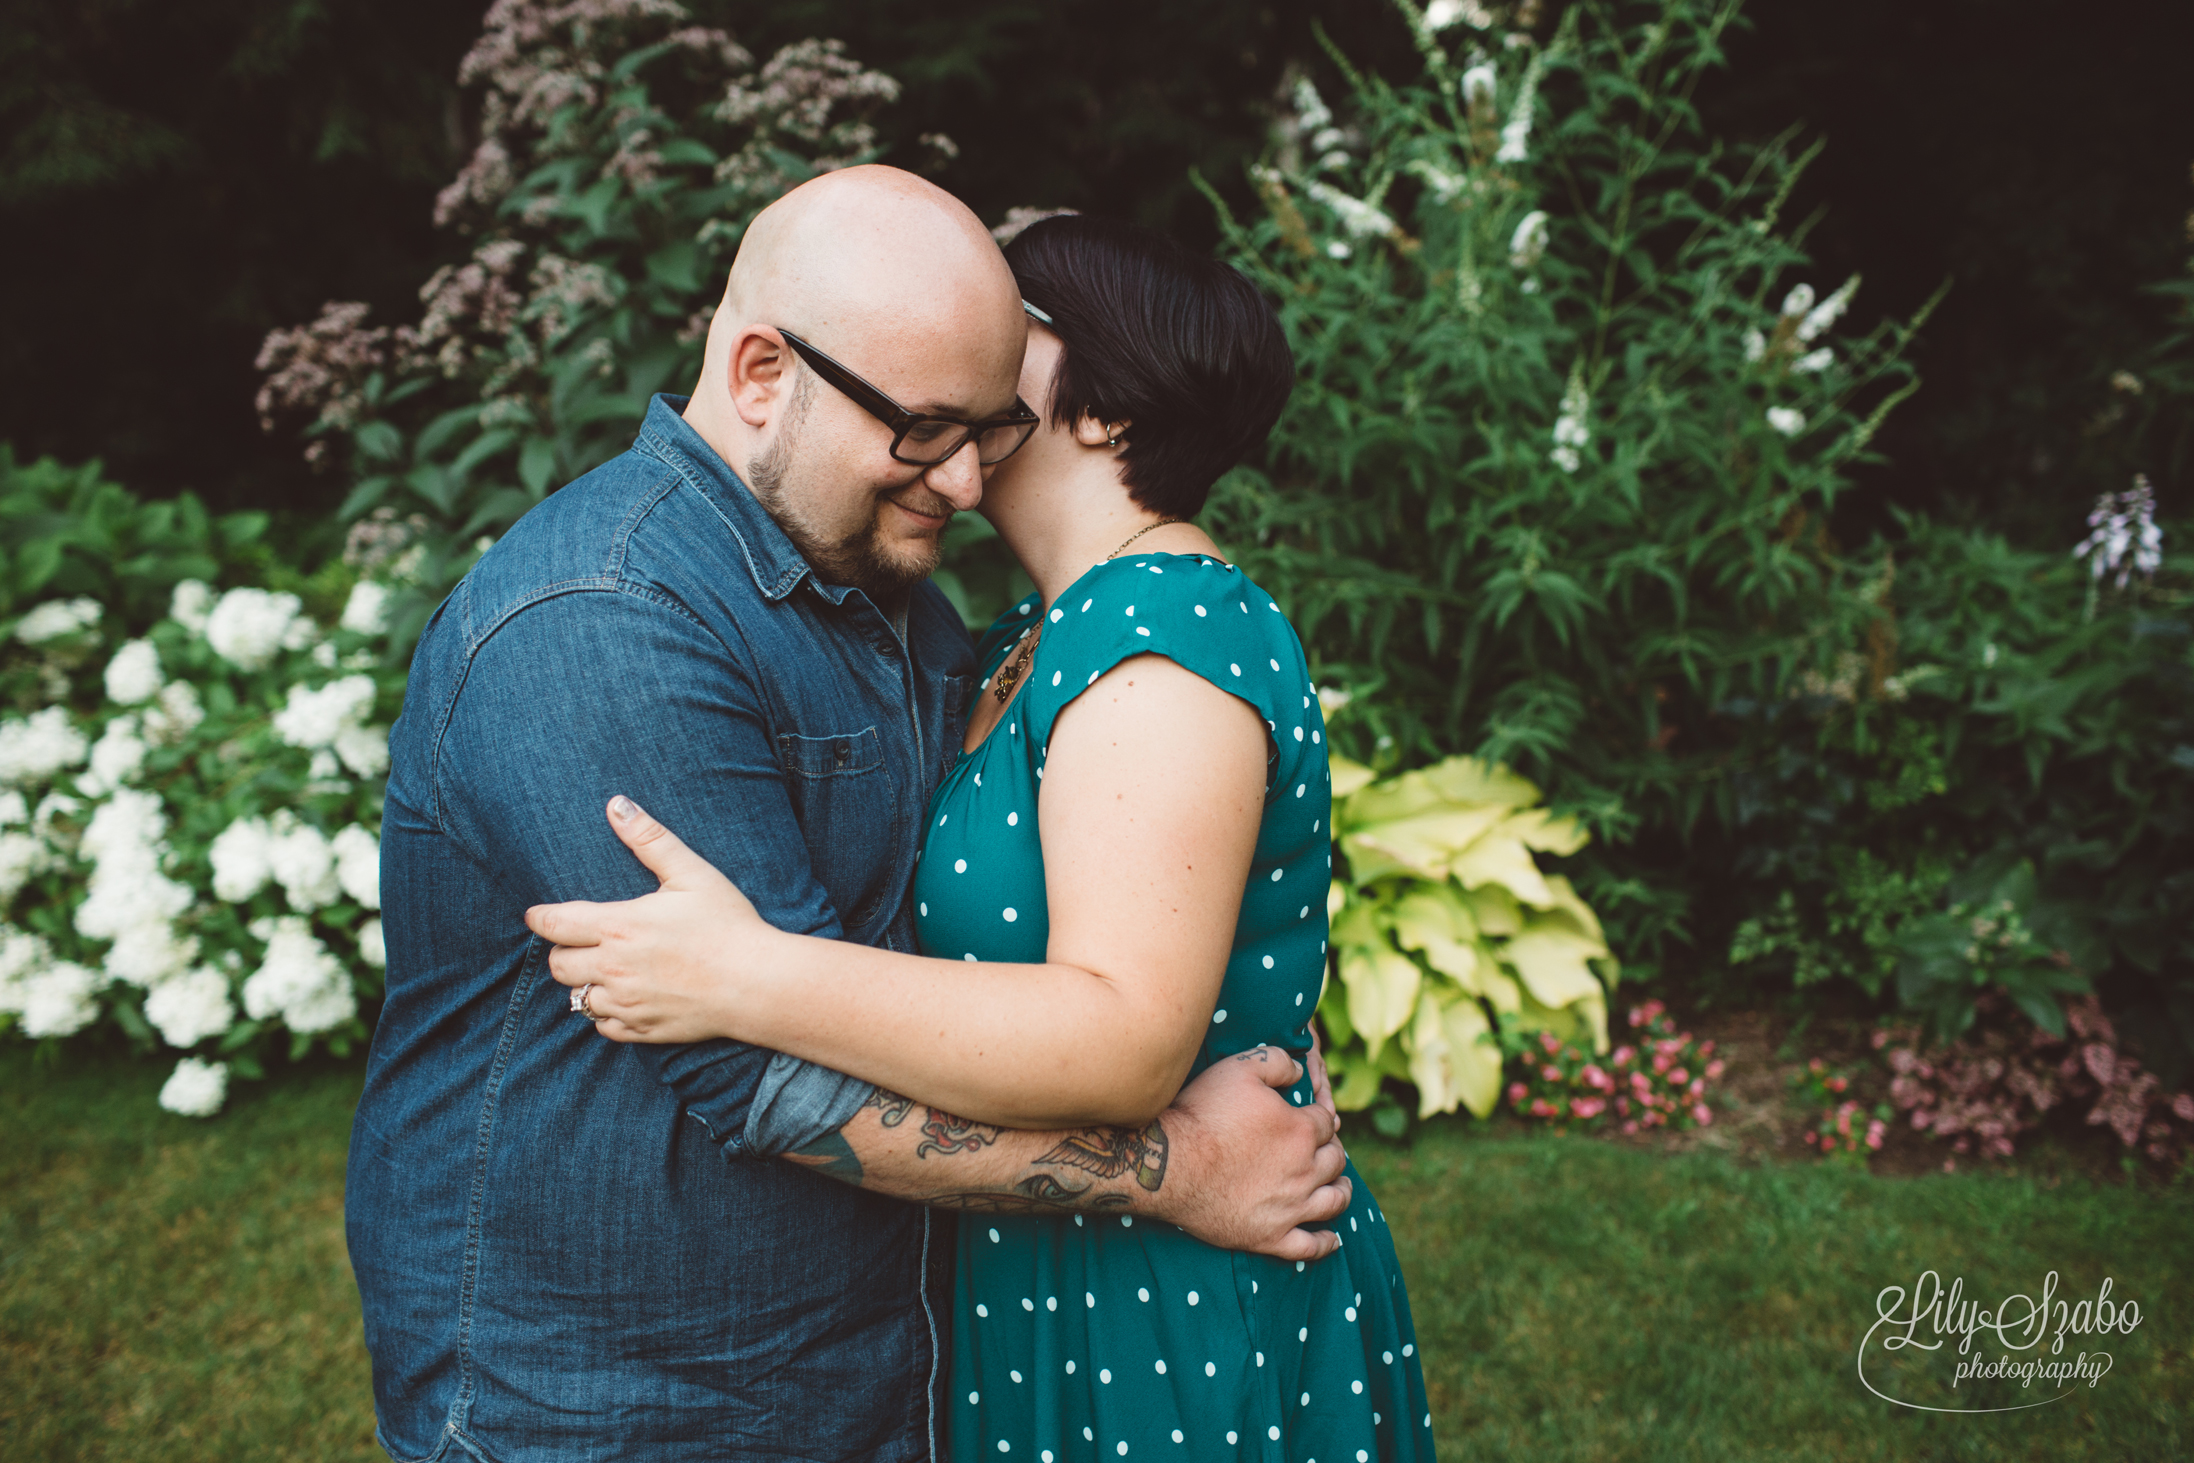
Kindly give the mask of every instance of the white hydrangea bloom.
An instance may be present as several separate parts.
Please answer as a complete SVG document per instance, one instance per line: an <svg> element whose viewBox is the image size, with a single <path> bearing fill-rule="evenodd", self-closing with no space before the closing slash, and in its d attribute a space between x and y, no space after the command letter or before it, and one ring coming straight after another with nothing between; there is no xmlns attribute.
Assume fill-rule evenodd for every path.
<svg viewBox="0 0 2194 1463"><path fill-rule="evenodd" d="M164 681L155 647L146 639L137 639L126 642L107 664L103 678L108 698L119 705L135 705L149 699L159 691Z"/></svg>
<svg viewBox="0 0 2194 1463"><path fill-rule="evenodd" d="M315 665L332 670L338 663L338 655L333 641L323 641L312 647L311 657Z"/></svg>
<svg viewBox="0 0 2194 1463"><path fill-rule="evenodd" d="M269 860L274 880L283 888L290 907L303 913L331 904L340 891L331 842L318 828L297 819L293 813L283 809L270 822Z"/></svg>
<svg viewBox="0 0 2194 1463"><path fill-rule="evenodd" d="M285 744L306 749L332 747L345 728L360 725L371 710L378 689L370 675L351 675L314 689L295 684L288 689L286 705L272 717L273 728Z"/></svg>
<svg viewBox="0 0 2194 1463"><path fill-rule="evenodd" d="M315 751L312 755L308 770L309 776L317 782L335 779L342 770L341 762L336 753L330 749L323 748Z"/></svg>
<svg viewBox="0 0 2194 1463"><path fill-rule="evenodd" d="M1806 423L1805 415L1796 409L1785 407L1776 407L1767 409L1766 418L1772 428L1785 436L1794 437L1804 430Z"/></svg>
<svg viewBox="0 0 2194 1463"><path fill-rule="evenodd" d="M102 983L98 973L72 962L57 962L30 974L25 982L20 1020L21 1033L32 1039L68 1036L82 1029L96 1019L99 1009L95 996Z"/></svg>
<svg viewBox="0 0 2194 1463"><path fill-rule="evenodd" d="M143 988L154 988L187 970L199 956L200 942L195 936L180 936L167 920L142 919L123 928L113 941L102 966L107 976Z"/></svg>
<svg viewBox="0 0 2194 1463"><path fill-rule="evenodd" d="M0 723L0 783L17 784L47 779L60 770L77 765L85 759L90 743L70 721L65 707L49 706L23 719Z"/></svg>
<svg viewBox="0 0 2194 1463"><path fill-rule="evenodd" d="M346 631L369 635L376 635L386 632L388 606L393 595L389 587L377 581L367 580L358 583L350 594L339 621L340 628Z"/></svg>
<svg viewBox="0 0 2194 1463"><path fill-rule="evenodd" d="M1549 241L1549 216L1544 210L1534 210L1525 216L1512 235L1510 246L1510 263L1519 270L1533 268L1542 257Z"/></svg>
<svg viewBox="0 0 2194 1463"><path fill-rule="evenodd" d="M374 778L385 774L389 766L388 742L390 729L385 726L351 726L343 729L335 738L334 751L348 769L357 777Z"/></svg>
<svg viewBox="0 0 2194 1463"><path fill-rule="evenodd" d="M80 934L113 942L105 962L107 975L148 988L186 969L197 956L198 941L177 936L172 922L191 907L195 897L188 887L160 873L166 817L157 795L124 787L101 805L86 828L79 850L94 863L85 898L76 908L73 923Z"/></svg>
<svg viewBox="0 0 2194 1463"><path fill-rule="evenodd" d="M29 818L28 805L19 790L0 791L0 827L7 827L27 822Z"/></svg>
<svg viewBox="0 0 2194 1463"><path fill-rule="evenodd" d="M299 915L254 921L250 931L268 944L264 964L245 981L242 992L245 1013L256 1020L279 1016L294 1033L309 1034L326 1031L354 1017L357 1003L350 978L340 961L312 934L307 921Z"/></svg>
<svg viewBox="0 0 2194 1463"><path fill-rule="evenodd" d="M293 594L275 593L253 588L237 588L224 593L214 605L205 622L205 637L216 653L241 668L251 670L263 669L287 642L299 618L302 602Z"/></svg>
<svg viewBox="0 0 2194 1463"><path fill-rule="evenodd" d="M330 843L336 859L336 876L341 888L353 900L366 909L380 909L379 872L380 845L378 837L361 825L354 824L338 832Z"/></svg>
<svg viewBox="0 0 2194 1463"><path fill-rule="evenodd" d="M138 736L138 720L133 715L110 719L101 738L91 747L89 771L77 779L78 790L90 797L101 797L115 790L136 774L141 767L147 750L146 745Z"/></svg>
<svg viewBox="0 0 2194 1463"><path fill-rule="evenodd" d="M213 872L213 889L216 897L231 903L240 903L253 897L272 877L273 842L266 819L247 816L236 819L209 845L208 856Z"/></svg>
<svg viewBox="0 0 2194 1463"><path fill-rule="evenodd" d="M63 601L48 601L38 605L22 618L16 630L16 638L25 644L36 645L75 634L98 623L103 610L96 600L85 596Z"/></svg>
<svg viewBox="0 0 2194 1463"><path fill-rule="evenodd" d="M194 686L187 681L172 681L160 689L156 703L143 713L143 730L147 739L156 743L171 744L178 743L203 721L205 714Z"/></svg>
<svg viewBox="0 0 2194 1463"><path fill-rule="evenodd" d="M171 598L170 616L194 633L205 633L213 600L212 590L205 582L194 579L181 581L176 587Z"/></svg>
<svg viewBox="0 0 2194 1463"><path fill-rule="evenodd" d="M0 1013L21 1015L27 1006L31 978L44 970L51 962L51 950L43 939L13 926L0 924Z"/></svg>
<svg viewBox="0 0 2194 1463"><path fill-rule="evenodd" d="M377 969L386 968L386 950L382 919L374 918L363 922L357 933L360 957L370 966Z"/></svg>
<svg viewBox="0 0 2194 1463"><path fill-rule="evenodd" d="M162 1088L158 1100L163 1109L186 1116L209 1117L218 1112L225 1102L229 1071L226 1064L205 1062L188 1056L179 1062L177 1068Z"/></svg>
<svg viewBox="0 0 2194 1463"><path fill-rule="evenodd" d="M56 857L44 840L26 833L0 832L0 905L12 900L30 878L52 866Z"/></svg>
<svg viewBox="0 0 2194 1463"><path fill-rule="evenodd" d="M205 1039L226 1033L234 1025L235 1015L227 977L217 969L201 966L152 987L144 1003L144 1015L171 1047L188 1048Z"/></svg>
<svg viewBox="0 0 2194 1463"><path fill-rule="evenodd" d="M56 833L54 822L57 817L73 815L82 806L79 800L64 793L50 792L39 801L32 815L32 829L38 836L52 840Z"/></svg>

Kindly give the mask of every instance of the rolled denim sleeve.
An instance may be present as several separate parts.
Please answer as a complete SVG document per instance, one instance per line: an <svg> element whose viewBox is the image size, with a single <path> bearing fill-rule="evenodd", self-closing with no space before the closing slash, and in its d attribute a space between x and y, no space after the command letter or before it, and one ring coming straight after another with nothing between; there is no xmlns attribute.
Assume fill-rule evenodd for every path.
<svg viewBox="0 0 2194 1463"><path fill-rule="evenodd" d="M434 784L442 827L525 904L633 898L653 891L657 882L610 830L604 809L612 795L629 795L737 884L765 918L783 930L841 938L841 920L815 873L774 752L758 679L744 662L745 646L726 644L675 603L624 587L589 588L545 595L485 630L435 749ZM835 1130L852 1117L873 1090L868 1083L774 1052L725 1039L680 1045L631 1044L631 1060L646 1063L729 1157L778 1155Z"/></svg>

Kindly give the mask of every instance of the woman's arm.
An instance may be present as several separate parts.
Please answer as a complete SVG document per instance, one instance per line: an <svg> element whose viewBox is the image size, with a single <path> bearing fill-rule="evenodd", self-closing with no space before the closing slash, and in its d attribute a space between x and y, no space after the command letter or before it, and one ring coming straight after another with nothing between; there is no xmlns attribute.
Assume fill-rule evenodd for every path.
<svg viewBox="0 0 2194 1463"><path fill-rule="evenodd" d="M1207 1028L1229 954L1262 814L1267 728L1251 706L1162 656L1124 660L1069 705L1055 721L1038 810L1051 926L1044 965L945 961L785 933L764 925L736 889L640 811L610 822L665 884L659 893L622 904L540 906L527 915L534 932L559 944L550 968L566 986L588 984L604 1035L626 1040L685 1041L724 1035L780 1050L997 1126L1042 1129L1098 1123L1143 1126L1179 1092Z"/></svg>

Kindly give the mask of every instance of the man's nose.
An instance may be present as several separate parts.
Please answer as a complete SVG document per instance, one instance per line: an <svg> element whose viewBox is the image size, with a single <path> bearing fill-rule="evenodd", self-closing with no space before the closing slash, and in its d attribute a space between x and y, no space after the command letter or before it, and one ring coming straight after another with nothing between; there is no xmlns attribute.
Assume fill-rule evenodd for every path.
<svg viewBox="0 0 2194 1463"><path fill-rule="evenodd" d="M955 511L970 511L978 505L982 497L983 479L976 443L971 439L944 460L928 468L923 475L924 483L953 505Z"/></svg>

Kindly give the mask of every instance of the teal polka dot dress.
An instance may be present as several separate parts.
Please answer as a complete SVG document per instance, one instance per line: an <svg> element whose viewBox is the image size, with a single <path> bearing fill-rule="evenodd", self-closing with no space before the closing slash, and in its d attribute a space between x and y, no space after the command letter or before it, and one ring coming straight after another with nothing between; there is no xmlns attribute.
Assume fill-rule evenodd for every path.
<svg viewBox="0 0 2194 1463"><path fill-rule="evenodd" d="M1257 1460L1261 1463L1360 1463L1433 1459L1429 1410L1402 1278L1378 1203L1352 1167L1353 1207L1334 1223L1343 1246L1329 1259L1306 1265L1214 1249L1169 1224L1117 1215L1051 1216L961 1215L952 1354L951 1456L958 1460ZM1027 600L994 624L979 653L986 683L1036 614L1046 618L1026 686L982 746L962 756L933 797L915 888L923 953L965 960L1043 962L1049 927L1036 814L1051 726L1062 709L1112 666L1137 653L1160 653L1256 706L1274 740L1267 799L1233 949L1196 1068L1265 1042L1304 1054L1325 964L1331 797L1322 719L1297 637L1273 600L1236 569L1206 556L1146 554L1098 565L1045 609ZM1311 1100L1306 1078L1287 1094L1298 1104Z"/></svg>

